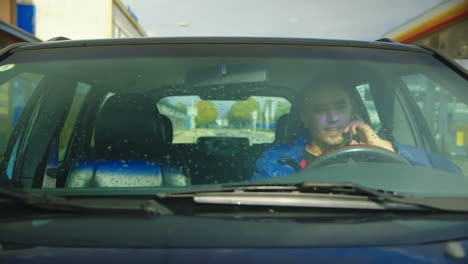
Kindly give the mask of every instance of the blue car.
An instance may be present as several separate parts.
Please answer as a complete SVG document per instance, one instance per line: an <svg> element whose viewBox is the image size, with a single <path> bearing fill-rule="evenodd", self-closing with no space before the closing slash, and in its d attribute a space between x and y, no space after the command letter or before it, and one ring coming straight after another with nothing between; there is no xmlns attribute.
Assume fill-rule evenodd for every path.
<svg viewBox="0 0 468 264"><path fill-rule="evenodd" d="M12 45L0 51L0 91L6 104L0 106L0 123L3 142L0 169L0 263L350 263L468 263L468 124L464 114L468 113L468 72L439 52L428 47L404 45L386 40L364 42L338 40L269 38L143 38L102 40L63 40Z"/></svg>

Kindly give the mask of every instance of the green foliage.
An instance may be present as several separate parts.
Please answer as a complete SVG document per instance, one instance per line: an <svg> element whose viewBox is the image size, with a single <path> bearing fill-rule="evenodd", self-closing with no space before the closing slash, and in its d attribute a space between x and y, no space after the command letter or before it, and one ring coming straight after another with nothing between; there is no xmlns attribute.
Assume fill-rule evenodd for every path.
<svg viewBox="0 0 468 264"><path fill-rule="evenodd" d="M216 106L213 102L209 101L205 101L203 100L201 101L200 101L195 105L197 109L198 113L196 117L195 118L196 123L199 125L205 125L209 124L213 122L217 119L218 115L218 110Z"/></svg>
<svg viewBox="0 0 468 264"><path fill-rule="evenodd" d="M259 103L252 97L251 98L250 96L248 100L240 101L236 102L231 108L228 113L228 118L230 122L251 122L252 120L252 112L257 111L259 112L260 108L260 107Z"/></svg>
<svg viewBox="0 0 468 264"><path fill-rule="evenodd" d="M178 103L174 106L179 109L184 113L187 113L187 105L180 103Z"/></svg>
<svg viewBox="0 0 468 264"><path fill-rule="evenodd" d="M289 113L291 108L290 104L282 102L279 102L277 106L276 110L274 114L274 120L276 120L283 115Z"/></svg>

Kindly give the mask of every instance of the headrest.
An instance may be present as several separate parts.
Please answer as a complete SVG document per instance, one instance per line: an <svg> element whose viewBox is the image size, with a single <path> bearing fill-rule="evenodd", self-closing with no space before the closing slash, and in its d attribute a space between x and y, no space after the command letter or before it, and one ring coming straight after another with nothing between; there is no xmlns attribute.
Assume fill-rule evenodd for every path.
<svg viewBox="0 0 468 264"><path fill-rule="evenodd" d="M149 96L138 94L124 94L120 95L115 95L107 99L98 116L96 121L95 136L95 143L97 154L102 155L106 158L117 159L131 159L143 157L148 157L157 152L165 142L163 129L158 109Z"/></svg>
<svg viewBox="0 0 468 264"><path fill-rule="evenodd" d="M245 152L249 147L249 138L243 138L211 137L199 137L197 140L197 144L200 148L205 154L212 154L218 156L230 156L234 152L238 153L241 152Z"/></svg>
<svg viewBox="0 0 468 264"><path fill-rule="evenodd" d="M160 115L164 131L165 138L166 140L166 144L171 144L173 141L173 126L171 121L168 117L164 115Z"/></svg>
<svg viewBox="0 0 468 264"><path fill-rule="evenodd" d="M285 114L281 116L280 116L277 121L276 124L275 133L275 137L274 142L277 143L282 142L286 139L286 135L287 123L289 114Z"/></svg>

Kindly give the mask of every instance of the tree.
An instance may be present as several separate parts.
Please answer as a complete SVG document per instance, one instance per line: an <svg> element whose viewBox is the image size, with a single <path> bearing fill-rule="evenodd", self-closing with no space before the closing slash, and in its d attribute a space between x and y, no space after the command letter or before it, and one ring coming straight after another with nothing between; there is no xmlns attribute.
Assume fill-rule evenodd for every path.
<svg viewBox="0 0 468 264"><path fill-rule="evenodd" d="M195 116L195 120L198 125L205 126L213 122L217 119L218 115L218 110L216 106L213 102L209 101L205 101L203 100L198 102L195 106L197 109L198 113L196 117Z"/></svg>
<svg viewBox="0 0 468 264"><path fill-rule="evenodd" d="M289 113L291 107L289 103L281 102L279 102L276 109L274 116L274 120L276 120L283 115Z"/></svg>
<svg viewBox="0 0 468 264"><path fill-rule="evenodd" d="M174 106L179 109L184 113L187 113L187 105L180 103L178 103Z"/></svg>
<svg viewBox="0 0 468 264"><path fill-rule="evenodd" d="M255 111L260 111L260 107L259 103L252 97L248 97L250 98L248 100L240 101L236 102L231 108L228 113L228 118L231 123L242 122L251 122L252 120L252 113Z"/></svg>

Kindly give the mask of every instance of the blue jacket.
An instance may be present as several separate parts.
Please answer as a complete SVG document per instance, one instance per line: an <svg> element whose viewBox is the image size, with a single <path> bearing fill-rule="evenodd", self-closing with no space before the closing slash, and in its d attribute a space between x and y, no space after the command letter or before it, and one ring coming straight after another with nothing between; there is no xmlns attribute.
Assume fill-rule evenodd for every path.
<svg viewBox="0 0 468 264"><path fill-rule="evenodd" d="M264 151L262 155L256 164L256 168L252 180L266 179L266 178L283 176L295 173L295 169L287 164L282 164L283 157L291 158L299 164L304 159L305 137L301 136L296 140L292 142L275 146ZM457 165L445 158L432 153L426 152L416 147L395 142L392 142L400 156L406 159L411 165L439 169L461 175L463 175L463 173Z"/></svg>

